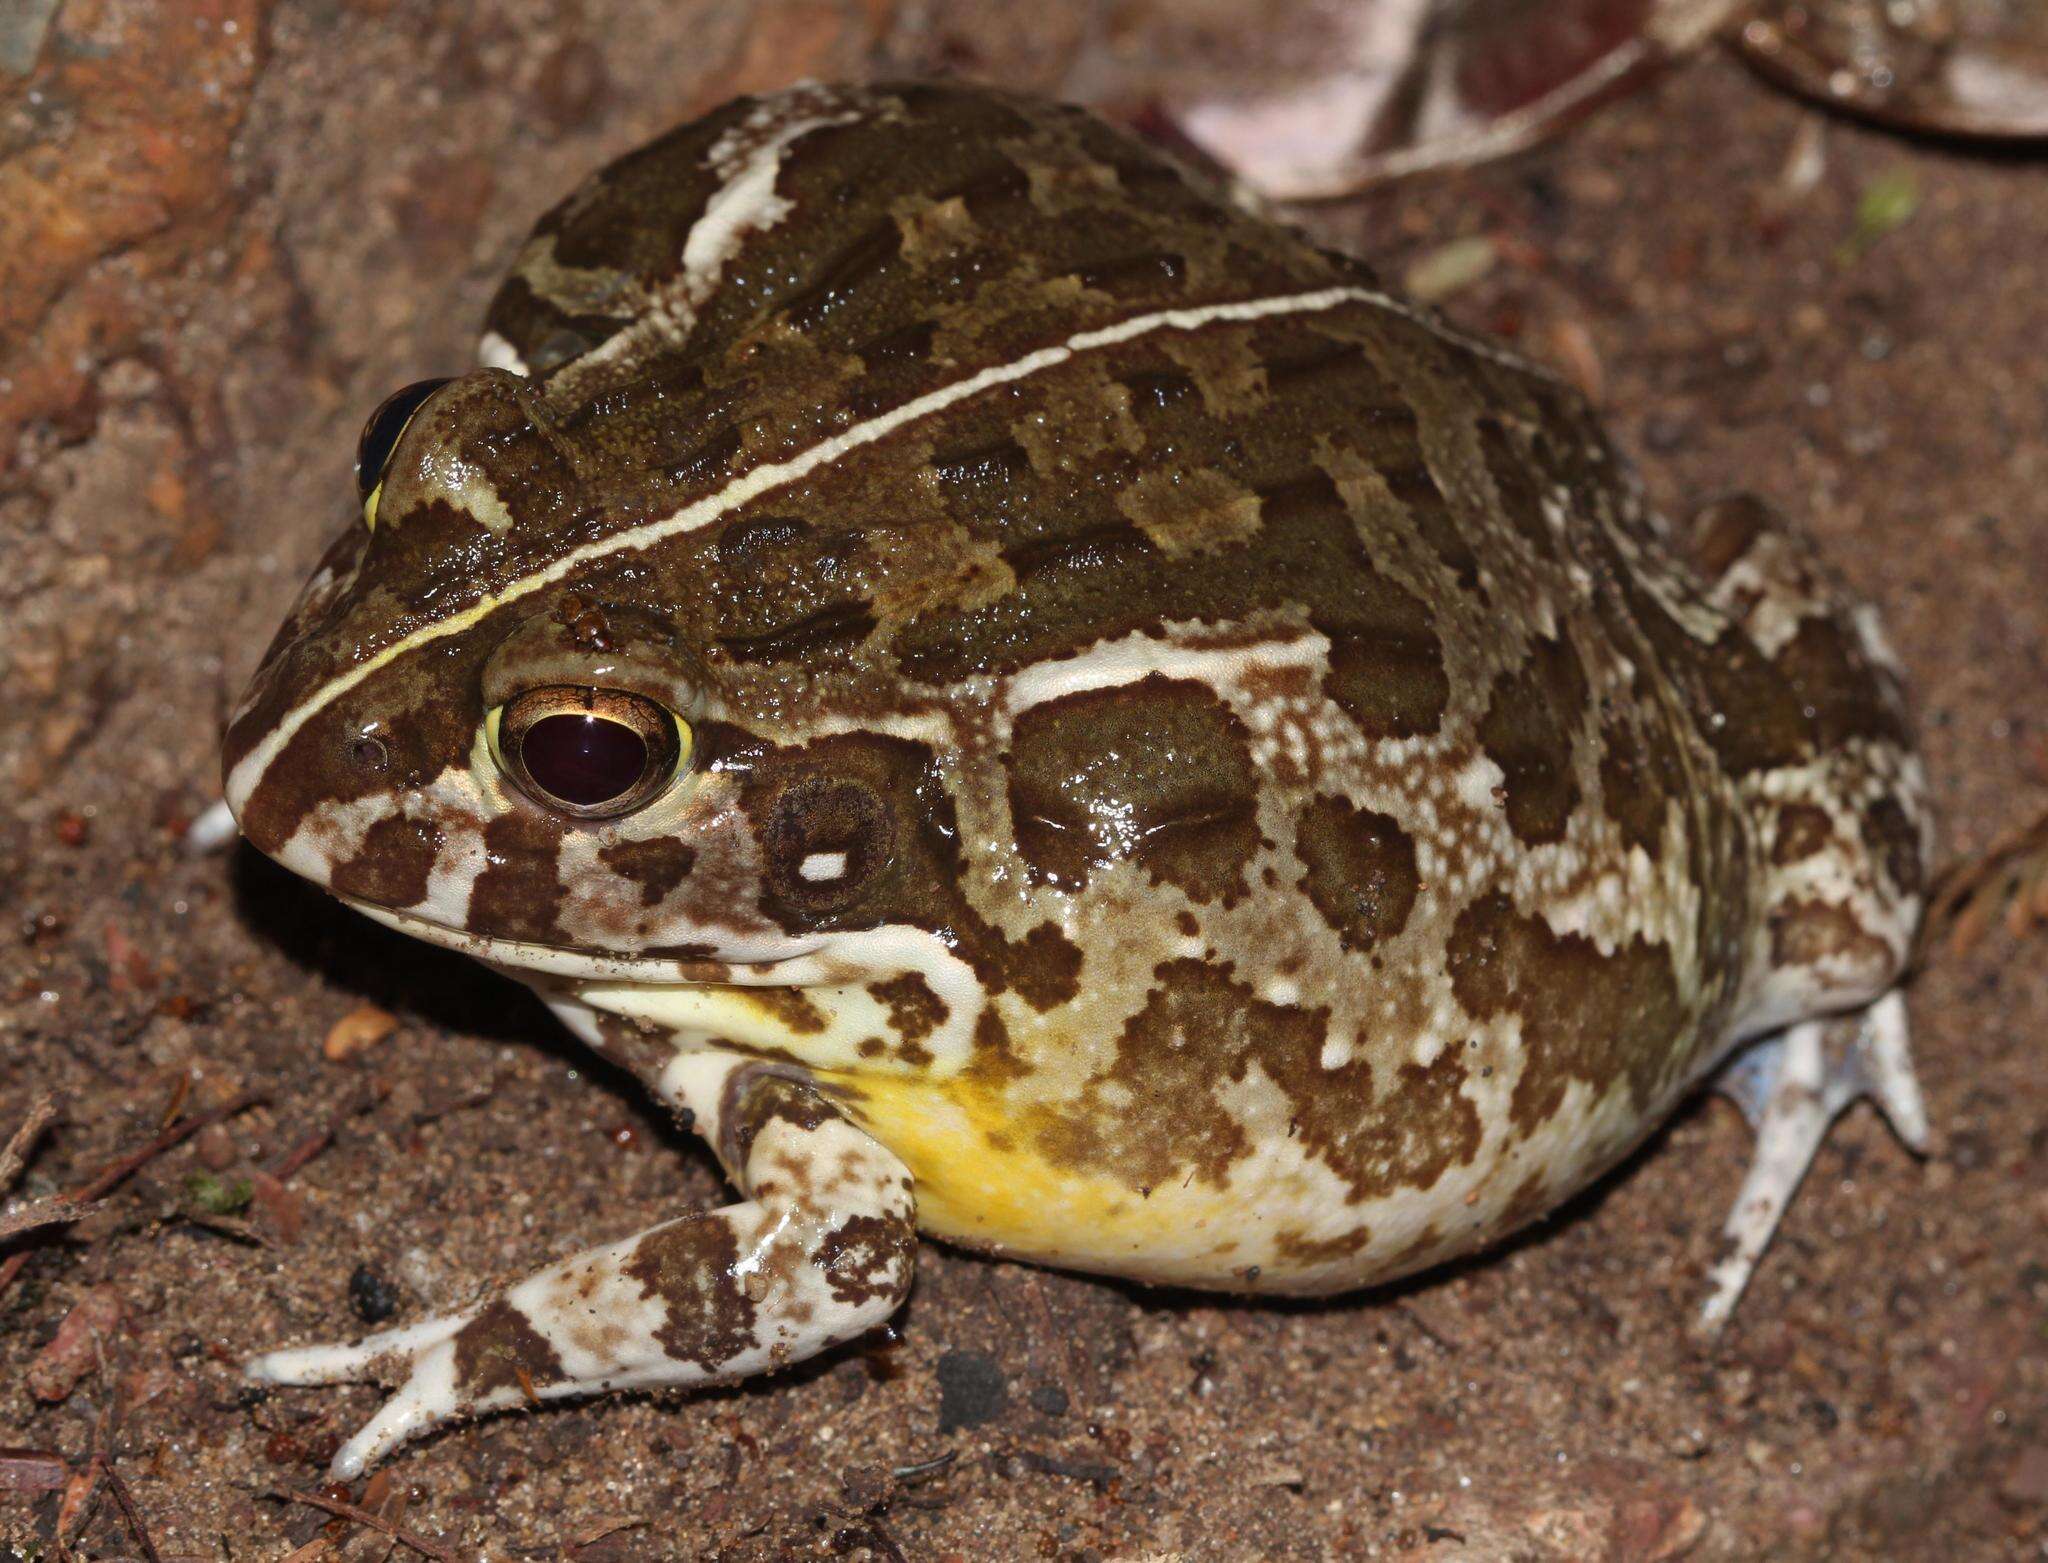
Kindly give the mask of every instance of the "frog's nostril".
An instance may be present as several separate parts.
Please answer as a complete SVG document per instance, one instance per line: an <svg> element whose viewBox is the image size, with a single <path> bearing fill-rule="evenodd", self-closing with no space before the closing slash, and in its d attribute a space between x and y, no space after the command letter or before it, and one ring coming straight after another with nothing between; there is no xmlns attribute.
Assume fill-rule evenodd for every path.
<svg viewBox="0 0 2048 1563"><path fill-rule="evenodd" d="M353 761L362 768L373 773L382 773L389 765L389 747L380 739L371 735L364 735L357 738L350 746L350 754Z"/></svg>

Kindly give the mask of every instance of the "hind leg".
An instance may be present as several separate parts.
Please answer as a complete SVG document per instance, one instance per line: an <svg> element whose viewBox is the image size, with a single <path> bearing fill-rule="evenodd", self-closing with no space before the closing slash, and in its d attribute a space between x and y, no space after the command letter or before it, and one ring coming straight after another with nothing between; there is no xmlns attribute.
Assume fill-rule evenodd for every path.
<svg viewBox="0 0 2048 1563"><path fill-rule="evenodd" d="M1916 1152L1925 1150L1928 1128L1923 1100L1910 1058L1907 1020L1901 994L1894 988L1855 1018L1798 1023L1746 1050L1733 1061L1716 1084L1739 1105L1757 1133L1754 1159L1722 1230L1728 1251L1710 1274L1710 1293L1696 1321L1696 1332L1711 1338L1725 1325L1834 1119L1858 1097L1871 1096L1901 1139Z"/></svg>

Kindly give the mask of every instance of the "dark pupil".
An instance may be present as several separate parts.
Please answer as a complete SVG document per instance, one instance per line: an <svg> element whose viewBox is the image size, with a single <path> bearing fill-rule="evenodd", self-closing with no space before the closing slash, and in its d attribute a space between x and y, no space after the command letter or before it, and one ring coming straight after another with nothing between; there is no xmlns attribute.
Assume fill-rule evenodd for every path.
<svg viewBox="0 0 2048 1563"><path fill-rule="evenodd" d="M357 451L355 473L360 498L365 500L381 479L392 452L413 414L437 390L450 382L449 376L415 382L388 397L373 413L362 431Z"/></svg>
<svg viewBox="0 0 2048 1563"><path fill-rule="evenodd" d="M545 716L526 729L520 744L520 756L528 776L540 787L558 799L584 808L620 798L640 781L647 763L646 743L635 731L620 723L589 714L569 713Z"/></svg>

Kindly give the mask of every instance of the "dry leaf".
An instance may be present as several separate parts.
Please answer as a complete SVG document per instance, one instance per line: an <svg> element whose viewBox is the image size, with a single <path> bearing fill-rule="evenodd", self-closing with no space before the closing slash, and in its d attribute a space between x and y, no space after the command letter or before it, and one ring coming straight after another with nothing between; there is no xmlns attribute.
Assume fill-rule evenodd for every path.
<svg viewBox="0 0 2048 1563"><path fill-rule="evenodd" d="M360 1005L336 1022L327 1034L322 1047L323 1054L330 1062L343 1062L366 1052L387 1038L397 1027L397 1018L377 1006L366 1003Z"/></svg>

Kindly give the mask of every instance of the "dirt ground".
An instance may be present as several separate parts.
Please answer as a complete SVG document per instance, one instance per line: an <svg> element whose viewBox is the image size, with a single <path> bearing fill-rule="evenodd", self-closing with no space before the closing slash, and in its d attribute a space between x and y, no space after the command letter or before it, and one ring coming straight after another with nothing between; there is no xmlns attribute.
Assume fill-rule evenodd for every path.
<svg viewBox="0 0 2048 1563"><path fill-rule="evenodd" d="M319 1489L323 1459L376 1402L372 1389L251 1393L233 1367L249 1348L360 1332L365 1311L414 1318L543 1260L721 1197L714 1164L512 985L358 920L248 852L184 857L177 834L214 796L220 718L327 536L348 519L355 429L390 387L464 365L483 302L527 222L596 164L731 93L804 76L947 69L1060 92L1144 55L1139 7L515 0L499 8L384 0L78 0L14 6L0 26L0 900L0 1136L47 1090L64 1104L16 1193L70 1191L178 1115L263 1098L146 1166L69 1237L34 1245L0 1300L0 1446L114 1458L163 1558L375 1556L390 1546L276 1494ZM1706 1352L1683 1333L1750 1146L1732 1107L1699 1101L1614 1177L1506 1250L1381 1295L1301 1307L1145 1292L926 1248L899 1335L734 1391L580 1405L453 1430L406 1454L370 1499L459 1556L1599 1559L2048 1557L2048 1090L2042 1085L2048 937L1993 928L1964 953L1939 952L1910 999L1939 1150L1916 1162L1863 1107L1831 1139L1725 1342ZM1948 854L1968 857L2048 809L2048 182L2037 159L1910 143L1816 115L1716 53L1529 157L1301 215L1313 231L1402 275L1479 236L1493 265L1445 305L1590 384L1665 505L1744 485L1804 517L1884 615L1913 682ZM0 1540L48 1557L64 1497L0 1456ZM85 1558L141 1555L104 1482L71 1530ZM107 1325L67 1375L45 1348L81 1301Z"/></svg>

